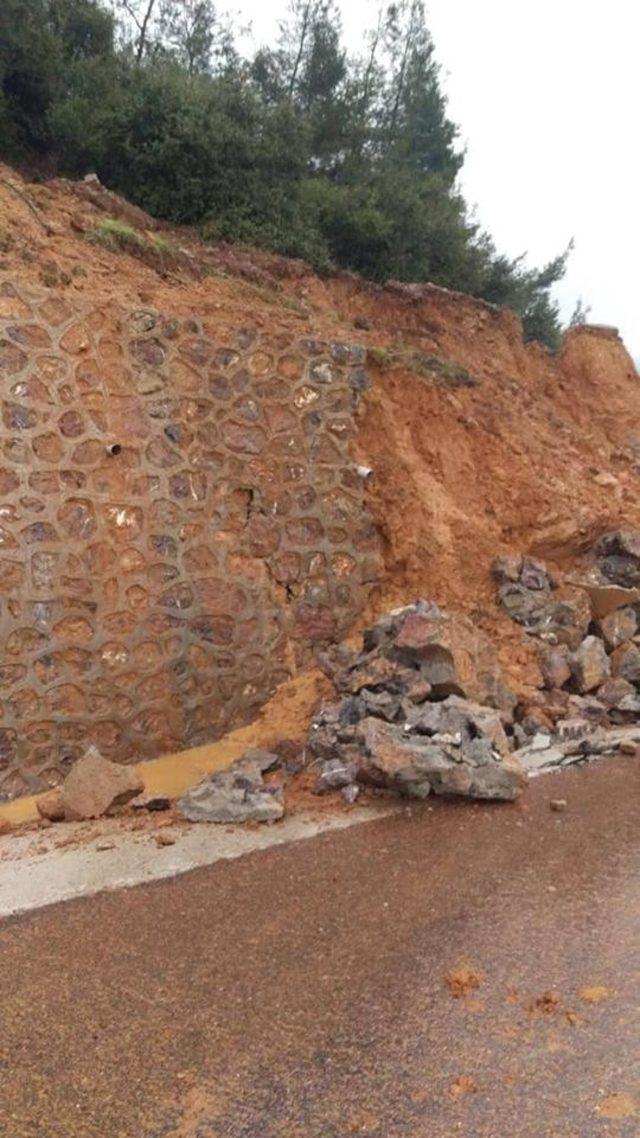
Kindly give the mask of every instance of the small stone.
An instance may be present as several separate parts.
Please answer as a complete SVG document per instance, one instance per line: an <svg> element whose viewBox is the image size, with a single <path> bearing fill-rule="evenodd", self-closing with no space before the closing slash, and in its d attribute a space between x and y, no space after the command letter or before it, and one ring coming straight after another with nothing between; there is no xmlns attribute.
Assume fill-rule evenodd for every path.
<svg viewBox="0 0 640 1138"><path fill-rule="evenodd" d="M63 799L62 790L57 787L45 793L38 798L36 802L36 808L41 818L54 822L62 821L65 816L65 807Z"/></svg>
<svg viewBox="0 0 640 1138"><path fill-rule="evenodd" d="M340 792L342 797L351 805L353 805L359 796L360 792L359 786L355 783L352 783L343 787Z"/></svg>
<svg viewBox="0 0 640 1138"><path fill-rule="evenodd" d="M566 810L568 804L566 799L551 799L549 805L551 810L555 812L562 812Z"/></svg>
<svg viewBox="0 0 640 1138"><path fill-rule="evenodd" d="M342 762L339 758L330 758L323 763L316 783L315 792L319 794L323 794L333 790L343 789L355 783L356 773L355 763Z"/></svg>
<svg viewBox="0 0 640 1138"><path fill-rule="evenodd" d="M637 755L640 748L637 744L630 740L623 740L618 747L621 754L630 755Z"/></svg>
<svg viewBox="0 0 640 1138"><path fill-rule="evenodd" d="M116 843L113 841L106 840L97 843L95 847L96 851L102 852L114 849L116 847Z"/></svg>
<svg viewBox="0 0 640 1138"><path fill-rule="evenodd" d="M173 836L167 833L161 833L157 834L155 838L156 844L159 847L168 847L174 845L176 840Z"/></svg>
<svg viewBox="0 0 640 1138"><path fill-rule="evenodd" d="M141 794L134 798L129 805L135 810L145 810L149 812L157 812L169 810L172 801L169 797L157 794Z"/></svg>

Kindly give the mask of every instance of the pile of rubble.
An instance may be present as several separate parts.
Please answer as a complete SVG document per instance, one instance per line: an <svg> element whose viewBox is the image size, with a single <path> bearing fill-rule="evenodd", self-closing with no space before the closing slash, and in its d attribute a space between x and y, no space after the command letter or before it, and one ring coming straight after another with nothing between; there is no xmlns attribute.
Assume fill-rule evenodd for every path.
<svg viewBox="0 0 640 1138"><path fill-rule="evenodd" d="M530 769L541 769L594 754L634 747L640 740L637 724L640 720L640 534L618 531L601 537L594 550L593 566L584 580L560 586L540 561L514 555L498 559L493 566L501 605L538 643L538 656L544 686L534 699L517 709L514 733L520 747L520 757Z"/></svg>
<svg viewBox="0 0 640 1138"><path fill-rule="evenodd" d="M500 604L537 644L543 686L532 699L520 704L503 681L493 644L467 618L443 612L435 603L422 600L387 614L365 630L360 653L338 645L320 659L340 698L320 709L310 729L302 764L316 770L316 793L338 791L352 804L363 786L386 789L403 796L423 799L432 793L511 801L520 795L530 775L606 753L636 750L640 742L640 534L618 532L604 536L595 548L593 567L583 581L560 584L540 561L517 555L502 557L492 565ZM277 821L284 813L283 793L287 775L300 766L271 751L255 750L189 789L176 805L187 820L216 822ZM41 811L49 817L95 817L139 795L143 788L134 770L109 763L91 749L70 773L62 788L45 797Z"/></svg>
<svg viewBox="0 0 640 1138"><path fill-rule="evenodd" d="M318 791L338 789L352 802L361 783L385 788L407 797L424 798L431 792L487 799L515 799L526 785L526 774L512 754L512 745L504 728L511 726L515 699L502 680L493 646L467 619L446 614L431 602L421 601L388 614L364 632L363 652L356 654L342 648L325 664L342 699L321 709L310 729L307 754L318 767Z"/></svg>

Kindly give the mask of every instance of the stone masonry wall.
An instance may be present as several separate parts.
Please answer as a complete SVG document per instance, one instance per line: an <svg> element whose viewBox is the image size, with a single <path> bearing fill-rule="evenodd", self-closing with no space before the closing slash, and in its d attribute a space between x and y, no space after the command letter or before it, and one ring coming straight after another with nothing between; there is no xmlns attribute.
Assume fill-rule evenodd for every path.
<svg viewBox="0 0 640 1138"><path fill-rule="evenodd" d="M212 323L150 311L125 311L112 306L80 309L81 302L44 290L27 295L6 282L0 289L0 373L2 404L0 439L0 797L7 798L53 785L90 741L115 760L132 761L212 739L253 717L275 687L310 657L312 646L341 636L361 610L378 567L376 532L363 507L363 484L349 454L356 403L366 383L365 350L354 344L325 343L243 327L221 338Z"/></svg>

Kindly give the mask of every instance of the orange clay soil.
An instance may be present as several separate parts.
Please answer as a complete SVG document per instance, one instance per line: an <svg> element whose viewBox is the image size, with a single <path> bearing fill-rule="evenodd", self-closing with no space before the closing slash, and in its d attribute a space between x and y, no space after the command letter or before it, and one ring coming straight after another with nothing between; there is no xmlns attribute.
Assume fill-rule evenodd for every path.
<svg viewBox="0 0 640 1138"><path fill-rule="evenodd" d="M192 232L162 229L172 248L161 263L87 243L87 235L104 216L118 217L151 236L159 224L102 188L58 181L43 185L25 184L13 170L0 166L0 264L28 281L47 280L53 287L195 313L214 313L222 331L244 319L259 327L357 341L369 349L370 388L361 404L355 460L371 469L366 501L383 539L384 572L365 617L423 596L466 612L494 638L508 681L523 694L539 681L534 655L519 631L496 607L490 565L495 556L507 551L523 551L545 559L561 578L584 567L592 541L609 528L640 525L640 387L634 365L614 329L590 328L571 330L557 356L537 344L524 345L515 314L433 286L371 285L346 275L321 280L300 262L241 248L206 248ZM266 737L301 738L310 694L303 699L280 692L262 714ZM455 367L465 368L475 385L456 386ZM446 360L446 375L432 376L428 359Z"/></svg>

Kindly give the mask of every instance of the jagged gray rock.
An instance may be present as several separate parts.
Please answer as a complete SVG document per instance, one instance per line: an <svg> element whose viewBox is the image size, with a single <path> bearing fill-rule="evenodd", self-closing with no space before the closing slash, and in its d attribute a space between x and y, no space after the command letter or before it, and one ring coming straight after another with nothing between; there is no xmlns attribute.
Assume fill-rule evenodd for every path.
<svg viewBox="0 0 640 1138"><path fill-rule="evenodd" d="M514 698L503 683L494 647L466 618L450 617L430 602L422 601L387 614L364 632L364 651L358 657L340 654L331 670L335 684L344 694L342 701L322 707L309 732L308 751L321 765L317 790L351 786L355 780L377 784L407 796L424 797L431 792L486 798L516 798L526 781L514 762L503 722L510 722Z"/></svg>
<svg viewBox="0 0 640 1138"><path fill-rule="evenodd" d="M410 734L402 727L369 717L358 725L357 731L362 750L358 770L358 780L391 789L403 796L425 799L431 792L442 795L462 795L469 798L513 800L520 795L526 784L526 775L511 755L501 756L493 747L490 738L484 735L473 736L469 728L472 718L466 716L460 707L454 721L462 724L462 730L452 733L444 731L422 736ZM443 727L448 719L443 718Z"/></svg>
<svg viewBox="0 0 640 1138"><path fill-rule="evenodd" d="M189 789L178 802L178 810L188 821L222 823L254 821L261 822L278 821L284 814L281 785L266 784L262 775L280 762L277 755L260 749L246 752L226 769L215 773Z"/></svg>

